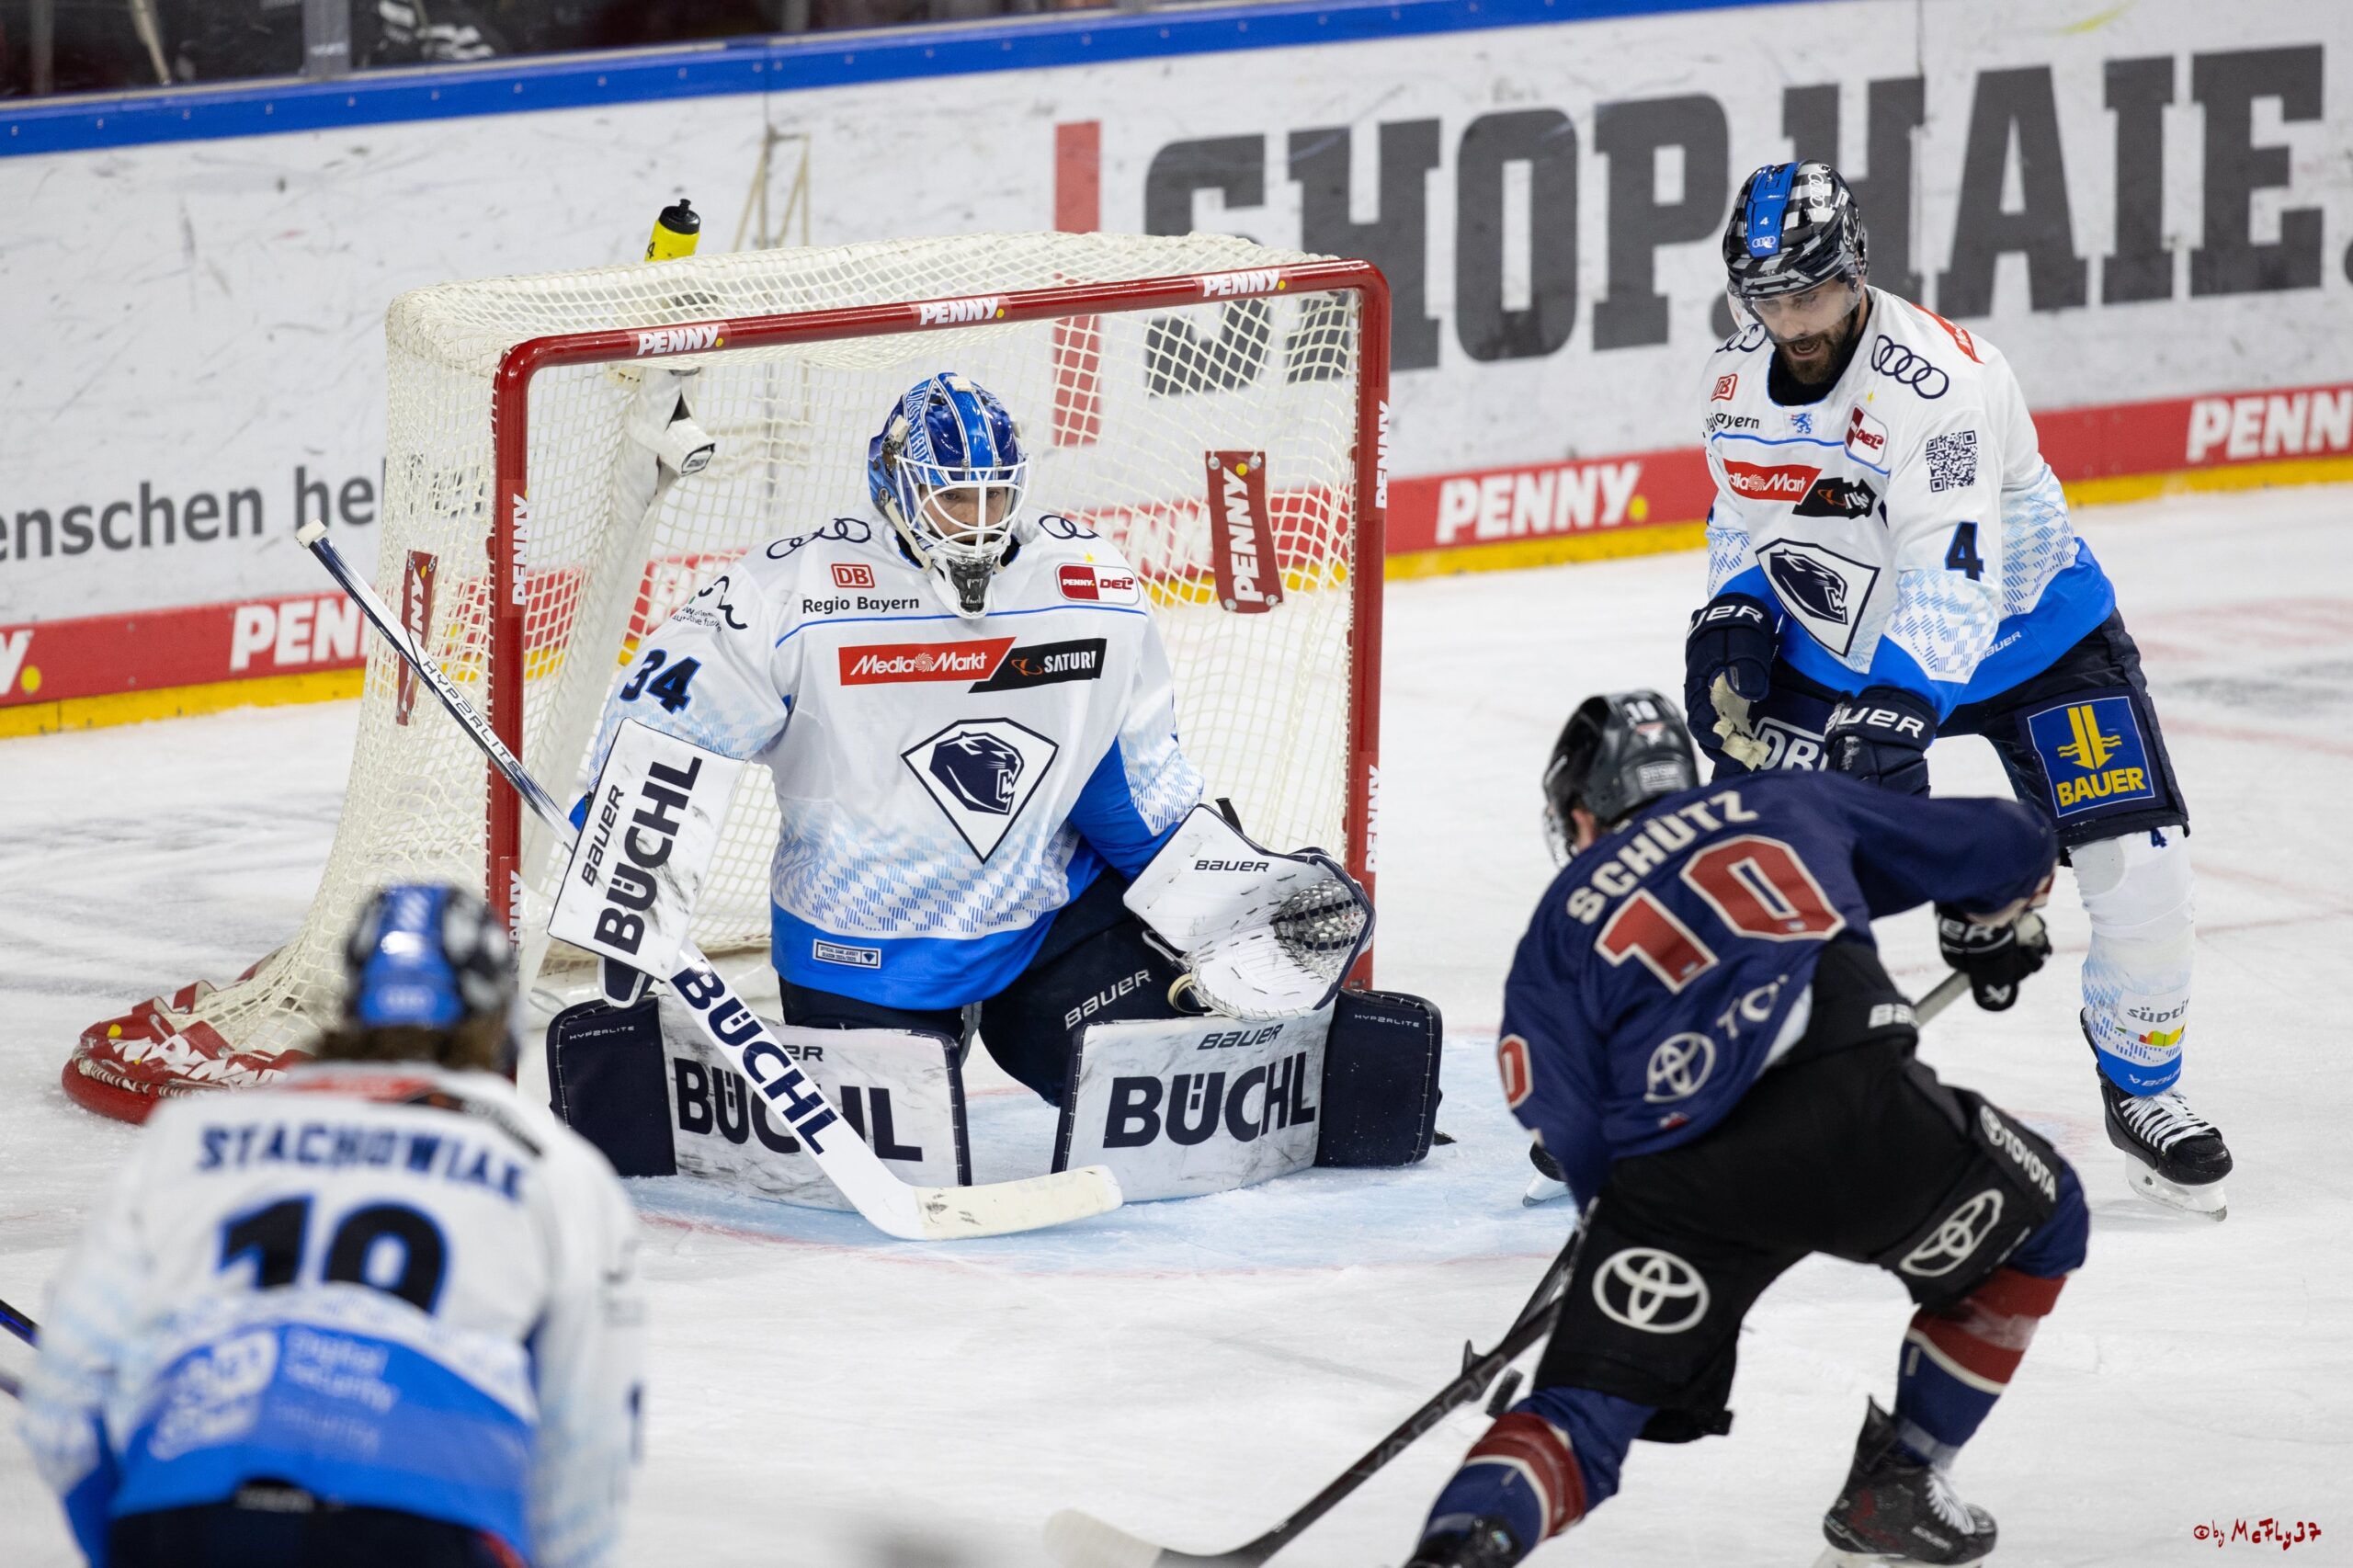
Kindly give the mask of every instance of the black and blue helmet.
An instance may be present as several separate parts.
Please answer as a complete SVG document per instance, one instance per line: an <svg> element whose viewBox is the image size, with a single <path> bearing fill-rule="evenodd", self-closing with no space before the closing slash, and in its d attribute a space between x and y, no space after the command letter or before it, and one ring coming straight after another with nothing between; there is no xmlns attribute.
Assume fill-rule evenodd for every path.
<svg viewBox="0 0 2353 1568"><path fill-rule="evenodd" d="M1768 165L1749 175L1735 200L1722 244L1731 294L1751 300L1799 293L1837 278L1848 277L1860 283L1867 270L1867 237L1853 194L1839 174L1825 162Z"/></svg>
<svg viewBox="0 0 2353 1568"><path fill-rule="evenodd" d="M482 898L449 885L396 884L381 889L363 910L346 945L345 1023L361 1028L402 1027L448 1031L471 1021L502 1019L515 1000L515 978L506 935Z"/></svg>
<svg viewBox="0 0 2353 1568"><path fill-rule="evenodd" d="M949 372L928 377L905 392L869 446L869 482L874 503L935 582L949 608L968 618L986 609L988 583L1008 554L1029 468L1013 417L999 399L961 374ZM949 527L938 503L962 494L976 520Z"/></svg>

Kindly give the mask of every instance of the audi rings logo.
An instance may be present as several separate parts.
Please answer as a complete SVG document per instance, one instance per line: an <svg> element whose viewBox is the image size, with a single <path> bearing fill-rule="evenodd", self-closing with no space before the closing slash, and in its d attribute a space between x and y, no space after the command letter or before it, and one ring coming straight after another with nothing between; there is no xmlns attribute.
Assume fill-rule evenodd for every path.
<svg viewBox="0 0 2353 1568"><path fill-rule="evenodd" d="M1642 1332L1668 1335L1688 1330L1705 1317L1711 1298L1706 1283L1692 1267L1674 1254L1652 1247L1623 1248L1603 1263L1596 1274L1592 1291L1597 1304L1611 1321Z"/></svg>
<svg viewBox="0 0 2353 1568"><path fill-rule="evenodd" d="M2005 1200L1999 1189L1989 1188L1964 1201L1900 1262L1900 1271L1918 1278L1934 1278L1950 1273L1975 1254L2002 1214Z"/></svg>
<svg viewBox="0 0 2353 1568"><path fill-rule="evenodd" d="M1873 370L1912 389L1924 399L1934 400L1944 396L1950 387L1948 374L1930 361L1882 335L1875 335L1870 359Z"/></svg>
<svg viewBox="0 0 2353 1568"><path fill-rule="evenodd" d="M1646 1068L1645 1104L1664 1104L1690 1097L1708 1082L1716 1061L1716 1046L1708 1035L1686 1031L1668 1037L1653 1049Z"/></svg>

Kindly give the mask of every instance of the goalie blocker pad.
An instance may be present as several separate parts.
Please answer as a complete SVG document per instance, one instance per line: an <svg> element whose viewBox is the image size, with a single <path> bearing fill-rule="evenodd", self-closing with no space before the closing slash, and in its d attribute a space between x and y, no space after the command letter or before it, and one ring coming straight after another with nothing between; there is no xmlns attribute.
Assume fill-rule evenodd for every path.
<svg viewBox="0 0 2353 1568"><path fill-rule="evenodd" d="M1057 1138L1054 1170L1098 1163L1111 1167L1130 1201L1194 1196L1249 1186L1312 1165L1371 1167L1406 1165L1426 1157L1434 1137L1442 1027L1438 1009L1421 998L1399 994L1345 991L1331 1006L1301 1018L1252 1021L1216 1017L1104 1023L1086 1028L1076 1045Z"/></svg>
<svg viewBox="0 0 2353 1568"><path fill-rule="evenodd" d="M608 1001L626 1006L642 994L643 976L673 973L745 764L629 720L622 723L585 805L581 832L561 881L548 926L550 936L591 951L600 959L600 986Z"/></svg>
<svg viewBox="0 0 2353 1568"><path fill-rule="evenodd" d="M551 1110L597 1146L624 1176L690 1176L745 1194L814 1208L846 1210L850 1206L762 1099L712 1048L676 998L658 992L624 1009L592 1001L559 1012L547 1031ZM971 1183L964 1098L954 1040L922 1030L799 1028L770 1024L773 1033L896 1176L915 1186L963 1186Z"/></svg>

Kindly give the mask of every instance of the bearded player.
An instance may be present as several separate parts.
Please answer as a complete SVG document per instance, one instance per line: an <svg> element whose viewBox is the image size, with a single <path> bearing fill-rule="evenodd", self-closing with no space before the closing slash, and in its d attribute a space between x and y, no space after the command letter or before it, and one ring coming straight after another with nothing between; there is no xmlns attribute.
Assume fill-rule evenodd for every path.
<svg viewBox="0 0 2353 1568"><path fill-rule="evenodd" d="M1928 791L1926 749L1937 735L1982 734L1995 745L2017 795L2052 823L2092 922L2080 1024L2096 1054L2107 1130L2138 1193L2173 1208L2221 1219L2231 1157L2218 1129L2190 1109L2178 1086L2190 993L2193 917L2187 812L2140 665L2109 579L2075 530L2009 364L1988 341L1867 283L1867 236L1849 187L1827 164L1761 167L1744 184L1722 243L1732 299L1750 323L1709 359L1704 442L1717 491L1707 526L1711 600L1694 616L1687 644L1687 701L1720 779L1770 767L1827 768L1904 794ZM1939 911L1946 957L1959 965L1968 927ZM1978 987L1981 1006L2007 1007L2011 993Z"/></svg>

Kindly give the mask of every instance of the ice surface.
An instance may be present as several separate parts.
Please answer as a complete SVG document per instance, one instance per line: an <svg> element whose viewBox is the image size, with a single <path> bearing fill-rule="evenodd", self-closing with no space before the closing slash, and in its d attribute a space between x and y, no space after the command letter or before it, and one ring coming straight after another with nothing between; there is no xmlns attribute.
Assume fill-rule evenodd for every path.
<svg viewBox="0 0 2353 1568"><path fill-rule="evenodd" d="M1067 1505L1196 1551L1235 1544L1290 1511L1454 1371L1463 1338L1495 1336L1563 1239L1564 1211L1519 1208L1525 1146L1500 1105L1488 1059L1502 971L1548 869L1535 779L1571 703L1595 688L1645 684L1679 693L1679 642L1702 565L1682 556L1392 585L1388 601L1378 961L1381 983L1431 994L1449 1020L1443 1128L1459 1141L1402 1174L1313 1173L1235 1195L1132 1208L1067 1231L949 1246L890 1244L852 1218L708 1199L667 1182L644 1189L656 1333L647 1444L624 1561L637 1564L1037 1563L1042 1520ZM2285 1516L2325 1528L2289 1563L2353 1562L2353 1184L2345 1046L2353 888L2339 771L2353 753L2353 490L2319 488L2097 509L2081 520L2120 586L2194 809L2202 929L2188 1091L2227 1131L2239 1162L2225 1224L2172 1218L2127 1194L2072 1014L2085 919L2063 886L2052 918L2061 957L2008 1015L1956 1009L1931 1029L1927 1059L2049 1131L2087 1176L2094 1247L1956 1479L2001 1519L2004 1565L2209 1562L2195 1526ZM293 928L323 860L342 791L351 707L269 710L0 745L0 1297L36 1312L68 1240L133 1132L71 1107L55 1076L80 1027L199 974L229 977ZM1809 1562L1869 1392L1888 1396L1906 1306L1895 1284L1862 1267L1816 1260L1789 1275L1749 1318L1730 1438L1634 1452L1620 1495L1537 1562L1646 1565ZM1466 1412L1389 1469L1277 1562L1359 1567L1403 1559L1428 1499L1484 1418ZM47 1568L76 1558L14 1435L0 1435L0 1564ZM973 1108L983 1177L1043 1167L1051 1114L984 1072ZM1897 978L1924 988L1938 971L1924 915L1880 928ZM1990 748L1968 739L1936 748L1941 790L2000 790Z"/></svg>

